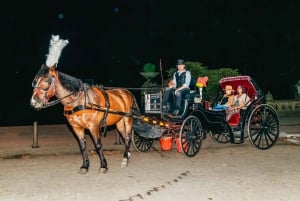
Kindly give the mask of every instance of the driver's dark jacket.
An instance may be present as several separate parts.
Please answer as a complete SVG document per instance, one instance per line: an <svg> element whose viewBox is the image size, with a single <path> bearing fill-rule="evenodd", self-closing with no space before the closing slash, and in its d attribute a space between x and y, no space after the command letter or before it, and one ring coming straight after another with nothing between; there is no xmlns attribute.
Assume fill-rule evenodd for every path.
<svg viewBox="0 0 300 201"><path fill-rule="evenodd" d="M179 75L179 74L177 71L175 75L176 81L176 88L180 88L185 82L186 76L186 72L184 72Z"/></svg>

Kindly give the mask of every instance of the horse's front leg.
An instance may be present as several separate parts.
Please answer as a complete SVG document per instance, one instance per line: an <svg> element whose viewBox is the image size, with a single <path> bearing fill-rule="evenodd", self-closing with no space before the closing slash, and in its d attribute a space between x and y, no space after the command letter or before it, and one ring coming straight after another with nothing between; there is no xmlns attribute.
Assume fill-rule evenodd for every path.
<svg viewBox="0 0 300 201"><path fill-rule="evenodd" d="M73 129L75 133L78 140L79 145L82 156L83 162L81 167L80 168L79 173L84 174L88 172L89 166L89 161L87 149L85 135L85 129L81 128L73 127Z"/></svg>
<svg viewBox="0 0 300 201"><path fill-rule="evenodd" d="M90 129L90 132L92 136L93 141L95 148L96 151L99 157L100 161L100 173L106 173L108 171L107 162L104 156L103 151L103 147L101 141L101 139L100 130L98 126L94 126L96 127Z"/></svg>

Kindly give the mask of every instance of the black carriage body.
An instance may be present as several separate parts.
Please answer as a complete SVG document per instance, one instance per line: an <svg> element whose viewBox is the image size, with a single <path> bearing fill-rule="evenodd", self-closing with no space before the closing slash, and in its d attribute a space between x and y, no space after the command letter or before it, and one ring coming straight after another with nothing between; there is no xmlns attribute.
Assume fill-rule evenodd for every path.
<svg viewBox="0 0 300 201"><path fill-rule="evenodd" d="M242 85L245 89L245 93L250 97L250 103L242 116L239 112L232 115L227 111L215 111L211 108L213 104L206 101L199 103L194 102L193 94L184 100L184 110L181 116L172 117L161 115L160 117L155 116L155 122L162 121L164 125L169 125L165 128L161 128L159 124L153 125L148 125L144 127L145 122L138 122L139 128L135 127L136 131L142 133L142 136L133 135L133 143L138 151L147 151L152 145L154 138L159 138L167 134L174 133L176 138L179 137L183 154L189 157L194 156L200 149L202 140L209 134L215 142L224 143L243 143L245 138L248 138L252 145L259 149L267 149L273 146L277 140L279 135L279 119L276 110L271 106L266 103L264 93L254 80L249 76L223 77L219 82L219 88L223 95L222 89L227 85L231 85L236 92L237 85Z"/></svg>

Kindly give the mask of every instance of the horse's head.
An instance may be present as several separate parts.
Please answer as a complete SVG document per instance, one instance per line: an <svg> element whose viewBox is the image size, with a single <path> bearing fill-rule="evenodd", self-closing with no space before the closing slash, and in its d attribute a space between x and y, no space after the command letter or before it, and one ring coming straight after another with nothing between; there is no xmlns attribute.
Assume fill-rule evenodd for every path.
<svg viewBox="0 0 300 201"><path fill-rule="evenodd" d="M60 39L60 35L52 35L51 39L50 40L49 53L46 60L46 65L42 65L40 69L32 82L33 92L31 99L31 106L32 106L36 109L41 109L47 107L49 99L55 95L55 79L57 76L56 68L62 49L70 42L67 40Z"/></svg>
<svg viewBox="0 0 300 201"><path fill-rule="evenodd" d="M41 109L47 106L47 104L49 101L49 99L55 95L55 79L57 75L56 71L55 66L49 67L44 66L43 64L32 82L33 92L31 99L31 106L32 106L36 109Z"/></svg>

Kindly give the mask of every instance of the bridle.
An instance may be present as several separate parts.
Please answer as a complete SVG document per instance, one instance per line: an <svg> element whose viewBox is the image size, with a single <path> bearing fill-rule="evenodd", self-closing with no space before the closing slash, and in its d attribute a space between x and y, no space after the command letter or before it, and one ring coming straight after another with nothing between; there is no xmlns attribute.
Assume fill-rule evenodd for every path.
<svg viewBox="0 0 300 201"><path fill-rule="evenodd" d="M43 87L39 86L41 81L42 81L42 78L38 78L36 75L32 83L32 86L36 92L37 90L39 94L39 91L43 91L45 93L44 97L47 102L43 104L43 107L41 108L46 108L50 107L59 103L64 99L77 93L78 93L77 97L71 102L70 102L66 104L70 104L78 100L82 93L86 91L86 89L87 88L83 87L83 83L81 81L81 86L79 92L73 92L61 98L53 100L49 102L48 101L50 98L54 96L56 92L55 77L51 75L48 73L46 78L44 78L48 80L44 81L47 83L47 87Z"/></svg>

